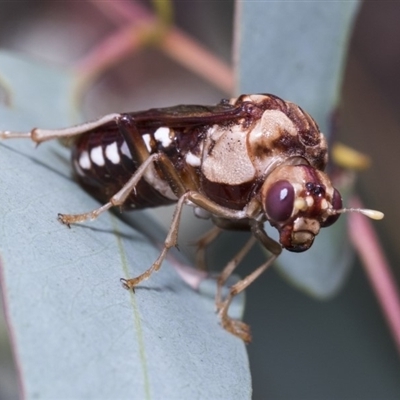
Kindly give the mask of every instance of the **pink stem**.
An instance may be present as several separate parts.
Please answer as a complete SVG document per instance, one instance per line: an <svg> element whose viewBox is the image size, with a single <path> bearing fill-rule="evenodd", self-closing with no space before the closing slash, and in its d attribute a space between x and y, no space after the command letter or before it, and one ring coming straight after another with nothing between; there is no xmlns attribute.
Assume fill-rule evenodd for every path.
<svg viewBox="0 0 400 400"><path fill-rule="evenodd" d="M177 273L178 273L182 280L194 290L199 290L199 287L202 282L209 277L209 273L205 271L200 270L190 266L180 261L175 257L171 253L167 257L171 264Z"/></svg>
<svg viewBox="0 0 400 400"><path fill-rule="evenodd" d="M358 213L349 213L348 221L350 237L363 263L367 275L383 311L388 324L396 344L397 349L400 355L400 296L395 284L395 279L391 272L387 261L380 246L378 238L369 219ZM357 198L353 198L351 202L351 207L362 208L361 201Z"/></svg>
<svg viewBox="0 0 400 400"><path fill-rule="evenodd" d="M155 28L158 20L149 12L138 4L117 1L113 2L91 2L112 19L119 21L120 28L116 33L110 36L93 49L90 53L75 64L75 69L85 78L93 79L123 58L131 54L143 45L141 33ZM166 32L159 44L160 49L174 60L208 81L229 95L234 91L234 77L232 68L210 52L206 48L177 28L173 27Z"/></svg>
<svg viewBox="0 0 400 400"><path fill-rule="evenodd" d="M162 50L173 59L187 68L210 82L217 87L230 95L234 92L234 76L232 68L226 64L193 39L177 28L172 28L163 39L160 45Z"/></svg>
<svg viewBox="0 0 400 400"><path fill-rule="evenodd" d="M141 31L141 28L134 26L128 26L121 29L112 35L108 36L106 39L96 46L85 56L75 63L74 68L79 74L84 76L95 77L104 71L117 63L124 57L134 52L141 44L139 32Z"/></svg>

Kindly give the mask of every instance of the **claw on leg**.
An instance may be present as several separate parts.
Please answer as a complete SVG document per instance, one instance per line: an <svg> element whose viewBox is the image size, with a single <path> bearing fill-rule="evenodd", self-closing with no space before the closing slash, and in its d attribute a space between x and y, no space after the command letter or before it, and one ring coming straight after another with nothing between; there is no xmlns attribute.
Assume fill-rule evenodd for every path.
<svg viewBox="0 0 400 400"><path fill-rule="evenodd" d="M135 278L127 279L121 279L121 282L124 288L128 289L132 289L143 281L148 279L152 273L160 269L161 265L165 258L169 249L177 245L179 225L182 210L186 200L185 196L182 196L179 200L176 207L171 225L168 233L164 243L164 246L159 256L152 266L143 273Z"/></svg>
<svg viewBox="0 0 400 400"><path fill-rule="evenodd" d="M240 338L246 343L250 343L252 338L249 326L242 321L233 319L228 314L228 310L233 298L244 290L260 276L273 262L281 252L280 244L269 238L261 226L261 223L255 223L251 230L254 234L230 262L226 266L223 270L218 280L216 299L216 305L217 311L221 319L221 323L224 328L231 333ZM222 288L226 281L254 244L257 238L266 248L272 252L272 256L267 261L262 264L250 274L235 284L230 288L229 295L222 301Z"/></svg>
<svg viewBox="0 0 400 400"><path fill-rule="evenodd" d="M111 202L110 202L90 212L79 214L63 214L59 213L58 216L58 220L63 224L67 225L69 228L71 224L73 224L83 222L96 219L100 214L106 211L112 207L113 206Z"/></svg>
<svg viewBox="0 0 400 400"><path fill-rule="evenodd" d="M246 344L250 343L252 339L251 330L249 325L239 320L229 317L228 312L229 307L232 300L233 296L231 296L226 300L220 304L220 308L218 309L218 313L220 317L223 328L229 332L243 340Z"/></svg>
<svg viewBox="0 0 400 400"><path fill-rule="evenodd" d="M168 251L169 247L165 246L157 259L150 268L140 275L134 278L127 279L121 278L120 280L124 288L128 290L132 290L143 281L148 279L151 275L154 272L159 270L164 259Z"/></svg>

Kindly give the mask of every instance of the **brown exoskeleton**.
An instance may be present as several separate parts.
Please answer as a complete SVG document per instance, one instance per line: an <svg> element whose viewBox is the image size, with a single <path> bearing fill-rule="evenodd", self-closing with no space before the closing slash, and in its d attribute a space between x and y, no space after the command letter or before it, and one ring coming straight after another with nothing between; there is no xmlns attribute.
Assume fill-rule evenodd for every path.
<svg viewBox="0 0 400 400"><path fill-rule="evenodd" d="M107 115L95 121L64 129L54 130L34 129L28 133L0 131L0 138L29 138L37 144L52 139L73 137L72 162L77 178L84 188L105 204L90 212L75 215L59 214L59 220L66 225L97 218L100 214L114 206L131 210L177 203L172 222L160 255L150 268L135 278L122 281L125 288L132 289L159 269L169 249L177 244L178 229L182 209L185 204L193 206L197 215L210 218L219 229L246 229L252 232L252 238L219 276L216 304L224 328L247 342L251 340L249 327L243 322L231 319L228 315L228 309L233 297L249 285L271 265L284 248L293 252L301 252L309 249L321 227L330 226L344 211L358 211L376 219L382 218L384 214L374 210L343 209L341 197L324 172L328 157L326 141L312 117L296 105L269 94L241 96L214 106L178 106L131 113ZM256 239L273 255L248 276L231 287L228 297L222 300L221 287ZM266 221L276 228L280 235L279 243L269 237L263 228ZM201 241L201 247L205 246L217 235L215 229Z"/></svg>

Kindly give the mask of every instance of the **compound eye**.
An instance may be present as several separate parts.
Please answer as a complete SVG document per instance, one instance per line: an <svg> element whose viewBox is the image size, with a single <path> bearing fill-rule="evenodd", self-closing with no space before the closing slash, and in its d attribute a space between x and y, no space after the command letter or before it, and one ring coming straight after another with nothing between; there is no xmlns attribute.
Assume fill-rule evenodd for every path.
<svg viewBox="0 0 400 400"><path fill-rule="evenodd" d="M269 218L277 222L283 222L287 220L291 215L293 211L294 205L294 199L295 195L293 186L289 182L285 180L280 180L273 184L270 188L267 195L266 200L266 211Z"/></svg>
<svg viewBox="0 0 400 400"><path fill-rule="evenodd" d="M339 192L335 189L334 190L334 191L332 199L332 209L337 210L342 209L343 205L342 200L342 198ZM337 221L341 214L336 214L328 217L325 222L320 225L323 227L327 227L331 225Z"/></svg>

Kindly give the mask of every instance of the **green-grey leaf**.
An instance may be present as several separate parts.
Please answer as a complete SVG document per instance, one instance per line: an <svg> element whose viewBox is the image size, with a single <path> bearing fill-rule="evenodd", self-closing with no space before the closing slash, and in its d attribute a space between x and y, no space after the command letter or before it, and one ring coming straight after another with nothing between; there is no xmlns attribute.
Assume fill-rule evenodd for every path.
<svg viewBox="0 0 400 400"><path fill-rule="evenodd" d="M56 220L57 213L87 212L99 205L70 178L68 150L55 143L45 143L37 148L28 140L11 140L0 143L0 185L1 189L0 222L1 285L22 388L26 398L145 399L233 398L247 399L251 397L251 382L246 351L242 342L222 329L212 308L200 296L180 279L169 262L133 293L122 289L118 279L138 275L151 265L159 253L145 237L111 214L103 215L96 221L68 229ZM6 86L10 108L0 107L0 130L26 130L36 126L57 128L71 124L70 89L74 78L71 73L48 67L4 53L0 53L0 84Z"/></svg>
<svg viewBox="0 0 400 400"><path fill-rule="evenodd" d="M236 59L238 71L238 93L272 93L298 104L315 118L323 132L328 133L332 122L332 117L337 105L346 50L351 29L359 4L356 0L342 2L303 2L271 1L255 2L249 1L237 2L239 11L239 30ZM352 260L351 253L346 237L346 227L342 221L320 233L312 248L302 255L285 252L279 259L279 269L294 283L310 294L320 297L328 297L337 291L346 277Z"/></svg>

